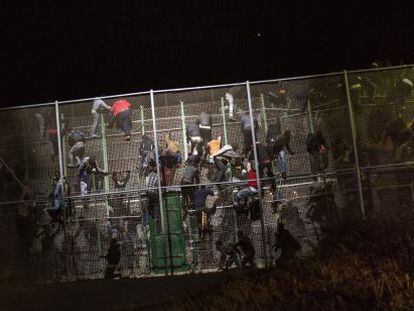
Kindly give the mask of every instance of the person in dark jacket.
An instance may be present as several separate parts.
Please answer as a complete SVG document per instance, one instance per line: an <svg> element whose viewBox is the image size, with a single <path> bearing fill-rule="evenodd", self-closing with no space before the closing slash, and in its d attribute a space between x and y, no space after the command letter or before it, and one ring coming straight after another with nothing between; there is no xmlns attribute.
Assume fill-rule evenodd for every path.
<svg viewBox="0 0 414 311"><path fill-rule="evenodd" d="M104 170L100 168L94 156L90 156L92 157L86 157L82 160L78 170L78 177L80 185L80 189L81 197L85 196L89 193L90 187L89 188L90 181L90 177L95 174L98 176L107 176L109 173ZM84 200L84 207L87 207L87 200ZM92 176L95 177L97 176Z"/></svg>
<svg viewBox="0 0 414 311"><path fill-rule="evenodd" d="M228 145L226 145L219 149L219 151L214 155L213 160L215 165L217 169L216 182L221 182L225 181L226 177L226 172L229 162L231 166L232 165L235 164L240 157L237 155L232 146Z"/></svg>
<svg viewBox="0 0 414 311"><path fill-rule="evenodd" d="M258 120L256 116L253 117L253 121L248 113L242 113L241 118L241 129L243 134L244 140L244 150L243 150L245 155L248 155L253 145L252 130L253 128L255 131L255 139L257 142L257 131L259 127Z"/></svg>
<svg viewBox="0 0 414 311"><path fill-rule="evenodd" d="M139 162L138 167L140 170L144 170L149 168L149 163L152 162L151 160L155 159L154 153L155 151L155 146L153 141L145 132L142 137L141 143L139 149L140 158Z"/></svg>
<svg viewBox="0 0 414 311"><path fill-rule="evenodd" d="M240 267L240 262L239 255L240 257L240 252L237 247L233 244L231 243L227 245L223 245L225 244L220 240L215 241L216 250L220 253L220 257L218 267L219 270L223 270L221 269L228 270L234 263L239 269Z"/></svg>
<svg viewBox="0 0 414 311"><path fill-rule="evenodd" d="M290 262L295 260L297 252L301 249L301 245L291 233L285 228L283 223L278 223L277 230L275 240L275 244L273 247L276 251L281 250L281 254L276 261L276 265L282 266Z"/></svg>
<svg viewBox="0 0 414 311"><path fill-rule="evenodd" d="M199 127L200 129L200 135L202 139L203 142L204 154L206 149L208 142L210 142L212 138L212 119L211 114L204 112L202 112L199 119L200 121Z"/></svg>
<svg viewBox="0 0 414 311"><path fill-rule="evenodd" d="M189 145L189 153L196 155L198 154L202 155L202 139L200 129L200 119L196 118L194 121L190 122L186 125L186 129L187 141Z"/></svg>
<svg viewBox="0 0 414 311"><path fill-rule="evenodd" d="M112 215L117 217L119 216L130 215L130 212L125 209L129 209L124 202L126 198L126 193L121 193L119 194L115 194L111 196L110 204L113 210ZM130 171L127 171L126 174L119 172L114 171L112 174L112 180L114 184L115 191L125 191L127 184L129 181L131 173Z"/></svg>
<svg viewBox="0 0 414 311"><path fill-rule="evenodd" d="M280 124L278 121L276 124L269 126L266 136L267 147L268 151L272 157L277 157L278 169L284 179L288 178L287 177L287 167L285 157L286 149L290 155L294 155L294 153L290 147L291 134L290 130L286 130L282 135L281 132Z"/></svg>
<svg viewBox="0 0 414 311"><path fill-rule="evenodd" d="M322 131L318 131L317 133L309 133L306 142L306 151L310 154L310 159L311 173L316 173L320 172L324 170L328 167L328 146L323 135Z"/></svg>
<svg viewBox="0 0 414 311"><path fill-rule="evenodd" d="M255 258L255 249L249 237L245 235L244 231L240 230L237 233L238 241L235 245L236 247L240 247L244 256L243 257L241 261L241 266L244 270L246 268L246 264L248 264L250 268L254 268L256 267Z"/></svg>
<svg viewBox="0 0 414 311"><path fill-rule="evenodd" d="M107 267L105 271L105 274L104 278L107 279L113 279L118 276L114 273L116 269L119 264L121 255L120 248L120 246L117 240L113 238L113 239L110 240L110 246L106 255L100 257L106 259L108 263Z"/></svg>
<svg viewBox="0 0 414 311"><path fill-rule="evenodd" d="M276 184L274 179L274 175L272 169L271 160L272 160L267 148L263 145L257 141L256 145L259 167L259 178L264 178L265 176L265 171L266 173L266 177L270 179L269 180L271 187L272 191L276 190ZM248 158L250 162L254 162L254 153L252 149L249 154Z"/></svg>
<svg viewBox="0 0 414 311"><path fill-rule="evenodd" d="M79 166L81 162L82 157L84 156L85 150L85 137L84 133L79 130L73 130L69 132L68 139L68 144L71 149L69 151L69 162L66 166L70 168L75 168L74 160L75 158L77 162L76 166Z"/></svg>
<svg viewBox="0 0 414 311"><path fill-rule="evenodd" d="M193 195L194 207L196 212L199 232L199 237L204 236L204 233L208 232L210 228L210 219L211 215L210 211L206 206L206 200L208 196L214 196L214 193L212 189L208 189L203 185L195 191Z"/></svg>
<svg viewBox="0 0 414 311"><path fill-rule="evenodd" d="M389 103L394 103L395 105L395 111L398 117L402 118L403 116L403 112L405 109L404 105L406 98L410 96L412 92L413 88L413 83L410 79L406 78L402 78L404 79L399 79L396 81L388 94L387 98Z"/></svg>
<svg viewBox="0 0 414 311"><path fill-rule="evenodd" d="M188 186L195 183L199 185L200 181L199 164L201 157L200 155L190 155L190 156L185 163L185 165L180 185L185 187L181 187L182 198L183 208L183 218L185 221L188 211L188 210L193 202L192 201L194 191L194 187Z"/></svg>

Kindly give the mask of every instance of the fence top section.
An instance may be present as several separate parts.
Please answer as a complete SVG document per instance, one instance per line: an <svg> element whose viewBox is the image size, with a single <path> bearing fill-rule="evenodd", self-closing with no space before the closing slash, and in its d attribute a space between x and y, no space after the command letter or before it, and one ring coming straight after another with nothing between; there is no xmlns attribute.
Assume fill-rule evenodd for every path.
<svg viewBox="0 0 414 311"><path fill-rule="evenodd" d="M70 100L58 101L58 104L64 104L91 101L98 97L102 99L107 99L121 97L145 95L150 95L152 91L155 94L161 93L174 92L209 89L227 87L241 86L246 84L246 82L239 82L233 83L188 87L169 89L154 90L111 95L105 96L97 96L86 98ZM370 68L354 70L348 70L335 72L320 74L308 75L284 78L273 79L254 81L249 81L250 85L254 85L264 83L275 83L285 81L289 81L309 79L341 75L345 72L350 74L370 72L390 70L410 68L414 69L414 64L410 64L406 65ZM0 111L15 110L19 109L39 107L52 105L56 102L47 102L36 104L26 105L11 107L0 108Z"/></svg>

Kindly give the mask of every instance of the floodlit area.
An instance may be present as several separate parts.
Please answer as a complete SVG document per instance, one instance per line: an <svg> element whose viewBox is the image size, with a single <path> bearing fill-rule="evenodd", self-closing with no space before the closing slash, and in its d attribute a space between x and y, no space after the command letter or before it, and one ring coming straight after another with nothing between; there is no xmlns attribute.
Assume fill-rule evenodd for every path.
<svg viewBox="0 0 414 311"><path fill-rule="evenodd" d="M145 92L115 96L49 103L2 110L0 116L0 234L8 237L2 246L5 254L0 270L0 279L38 283L44 283L115 277L134 278L192 273L206 273L221 270L271 267L277 262L310 255L318 244L321 228L336 221L339 216L348 215L362 218L397 207L413 207L414 194L412 174L414 159L414 101L413 96L414 66L406 66L342 72L315 76L192 88Z"/></svg>

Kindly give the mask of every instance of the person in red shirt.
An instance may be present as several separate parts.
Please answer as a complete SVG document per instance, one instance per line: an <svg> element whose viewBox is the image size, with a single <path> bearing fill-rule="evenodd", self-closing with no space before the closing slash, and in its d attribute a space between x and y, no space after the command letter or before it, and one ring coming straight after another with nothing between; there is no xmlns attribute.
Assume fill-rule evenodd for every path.
<svg viewBox="0 0 414 311"><path fill-rule="evenodd" d="M248 180L247 185L248 186L238 191L235 198L238 203L243 204L245 203L243 203L248 197L253 196L258 193L257 173L255 169L252 166L250 162L248 162L247 165L247 178Z"/></svg>
<svg viewBox="0 0 414 311"><path fill-rule="evenodd" d="M118 128L122 129L125 135L125 141L129 141L131 137L132 125L132 112L130 108L131 104L125 99L121 99L114 102L112 106L112 112L113 116L111 120L108 125L108 127L112 127L114 122Z"/></svg>

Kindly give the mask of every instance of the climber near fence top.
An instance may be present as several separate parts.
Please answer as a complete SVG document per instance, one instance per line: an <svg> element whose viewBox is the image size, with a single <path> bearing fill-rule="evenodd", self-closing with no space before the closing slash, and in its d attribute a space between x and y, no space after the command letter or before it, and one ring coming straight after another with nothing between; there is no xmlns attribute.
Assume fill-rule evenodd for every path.
<svg viewBox="0 0 414 311"><path fill-rule="evenodd" d="M31 223L54 229L36 239L45 239L44 254L53 249L59 252L52 265L62 269L66 266L58 262L62 253L69 254L65 264L76 265L76 271L89 276L104 272L106 261L96 259L119 244L120 257L108 264L115 270L106 274L112 278L116 270L130 275L157 273L163 269L192 270L217 268L216 257L222 255L220 268L265 266L265 258L279 266L305 254L317 243L321 229L336 221L343 212L362 216L390 206L409 208L413 206L412 174L414 113L412 93L414 70L406 68L402 70L333 74L315 78L240 84L212 88L155 92L111 98L97 98L79 103L57 103L53 106L36 107L13 119L17 112L1 114L5 130L15 135L2 137L1 157L6 160L0 164L1 198L9 198L17 180L34 187L32 198L40 212L26 213L22 207L19 214L21 240L29 246L28 239L23 233ZM31 217L37 217L35 222L27 221ZM17 145L21 135L22 146Z"/></svg>

